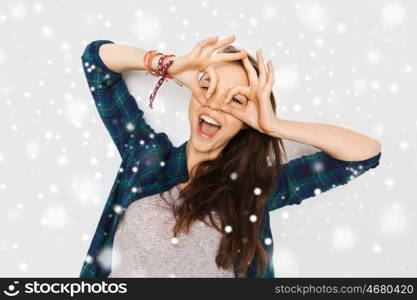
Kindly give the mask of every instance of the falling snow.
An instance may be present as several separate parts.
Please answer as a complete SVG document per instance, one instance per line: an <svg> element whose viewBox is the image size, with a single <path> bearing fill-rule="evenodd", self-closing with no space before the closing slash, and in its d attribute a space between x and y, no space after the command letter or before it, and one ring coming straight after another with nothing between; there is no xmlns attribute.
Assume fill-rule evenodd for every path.
<svg viewBox="0 0 417 300"><path fill-rule="evenodd" d="M105 38L181 55L198 41L217 34L224 37L236 33L236 44L255 54L255 49L262 48L265 58L273 60L275 81L273 89L277 106L277 115L289 120L336 124L357 130L382 142L386 154L379 168L330 193L325 193L319 188L311 189L314 196L300 206L291 206L270 214L272 235L278 240L274 254L275 276L332 275L338 276L373 275L416 276L417 261L409 258L416 252L417 242L413 234L415 225L414 177L417 164L412 155L416 147L417 119L415 115L416 49L415 43L417 5L413 2L396 0L371 3L354 1L348 5L332 5L330 1L306 0L284 3L260 1L255 10L250 2L240 3L238 7L231 2L201 1L192 6L186 3L169 4L156 11L150 3L142 5L133 4L123 7L92 5L77 14L67 2L54 7L41 0L32 3L5 1L0 14L0 25L3 31L0 47L0 100L3 142L0 152L0 198L3 204L4 217L1 226L10 230L0 237L0 255L8 262L0 271L1 276L71 275L78 272L83 258L90 264L94 258L85 255L115 177L140 173L140 166L121 167L117 148L108 134L96 110L106 108L104 102L95 106L91 94L101 92L86 82L83 71L97 72L97 65L80 63L81 50L93 39ZM165 84L156 100L154 110L148 109L146 91L151 90L157 81L133 72L124 76L130 90L143 110L145 119L157 131L166 133L174 144L189 138L187 109L190 92L172 84ZM145 152L154 148L148 141L159 142L154 133L143 139L136 139L136 119L126 123L126 131ZM112 259L118 259L117 254L105 247L98 257L98 262L108 269ZM67 258L60 264L45 264L44 269L39 269L37 260L50 258L59 252ZM142 190L140 183L130 185L130 196L137 196ZM142 161L164 168L168 161L165 156L155 161ZM310 167L320 176L326 167L321 163L315 163ZM112 204L112 217L123 212L124 206ZM230 169L227 175L232 182L239 183L238 173ZM257 224L261 217L249 212L247 221ZM225 24L222 29L207 30L207 25ZM261 195L263 191L256 186L250 188L255 196ZM370 261L379 266L376 272L366 266ZM265 245L272 245L272 237L262 237ZM223 232L232 233L232 226L226 225ZM302 149L305 145L293 144L294 149ZM145 274L138 269L136 276L141 277ZM284 202L288 199L283 195L279 200ZM352 180L358 171L352 170ZM180 246L178 239L171 243ZM403 255L398 255L398 244ZM397 256L395 262L388 259ZM120 28L128 29L121 34ZM19 228L25 228L23 235Z"/></svg>
<svg viewBox="0 0 417 300"><path fill-rule="evenodd" d="M232 232L232 227L230 225L226 225L224 229L225 232L228 233Z"/></svg>

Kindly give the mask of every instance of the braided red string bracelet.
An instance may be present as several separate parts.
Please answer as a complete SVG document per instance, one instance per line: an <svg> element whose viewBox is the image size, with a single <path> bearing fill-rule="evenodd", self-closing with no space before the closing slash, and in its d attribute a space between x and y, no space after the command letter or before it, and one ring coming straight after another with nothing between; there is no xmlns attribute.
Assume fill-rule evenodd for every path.
<svg viewBox="0 0 417 300"><path fill-rule="evenodd" d="M162 58L161 58L159 62L162 60L162 64L158 64L158 70L162 75L163 66L166 65L165 60L170 57L174 57L176 56L172 54L170 55L166 55ZM168 74L168 72L166 72L166 78L172 80L180 86L181 86L182 88L183 84L175 78ZM165 68L168 69L171 64L170 65Z"/></svg>
<svg viewBox="0 0 417 300"><path fill-rule="evenodd" d="M166 64L167 66L166 60L171 57L175 57L176 56L172 54L170 55L164 55L158 62L158 71L161 75L163 70L163 69ZM172 79L174 78L167 73L169 72L166 72L166 78L168 79ZM162 63L161 61L162 59Z"/></svg>
<svg viewBox="0 0 417 300"><path fill-rule="evenodd" d="M158 70L162 77L157 83L157 84L150 96L150 108L153 108L153 101L155 97L157 92L164 81L166 81L167 73L167 69L171 66L174 61L172 60L170 60L167 64L163 65L163 62L166 55L164 55L160 57L158 61Z"/></svg>
<svg viewBox="0 0 417 300"><path fill-rule="evenodd" d="M171 60L167 63L165 63L166 59L172 57L176 57L173 54L169 55L165 55L155 50L150 50L145 53L143 60L145 68L148 74L157 77L161 76L162 78L158 81L156 86L150 96L150 108L153 108L153 101L155 97L158 90L164 81L167 81L167 79L171 79L175 81L179 86L183 86L183 84L168 74L167 70L171 65L175 61ZM153 58L158 55L162 55L158 61L158 69L156 72L152 70L152 64Z"/></svg>

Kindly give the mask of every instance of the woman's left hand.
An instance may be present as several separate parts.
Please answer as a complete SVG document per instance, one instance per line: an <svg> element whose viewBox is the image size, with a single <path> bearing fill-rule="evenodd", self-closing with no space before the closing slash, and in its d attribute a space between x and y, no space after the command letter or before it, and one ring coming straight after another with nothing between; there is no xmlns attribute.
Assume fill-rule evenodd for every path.
<svg viewBox="0 0 417 300"><path fill-rule="evenodd" d="M277 117L273 110L270 98L274 81L274 72L271 59L268 62L268 71L266 70L261 51L260 49L256 53L257 63L259 71L259 78L255 69L250 62L247 56L242 59L250 81L250 86L236 86L227 94L225 102L220 108L223 111L230 114L255 129L265 134L269 134ZM241 108L235 107L229 104L235 94L241 94L246 96L249 100L246 106Z"/></svg>

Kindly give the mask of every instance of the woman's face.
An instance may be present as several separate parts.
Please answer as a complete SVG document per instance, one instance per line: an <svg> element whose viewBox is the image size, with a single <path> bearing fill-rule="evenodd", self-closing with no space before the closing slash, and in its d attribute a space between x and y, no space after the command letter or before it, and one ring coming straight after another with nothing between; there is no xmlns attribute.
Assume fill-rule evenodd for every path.
<svg viewBox="0 0 417 300"><path fill-rule="evenodd" d="M236 135L240 130L249 127L237 118L220 110L220 106L226 101L226 97L229 91L237 85L244 86L249 86L249 80L246 71L244 67L235 62L223 62L213 66L218 78L218 81L214 92L211 97L207 100L207 105L202 104L193 93L189 106L188 114L190 123L191 135L190 140L195 150L202 152L220 151L227 145L228 141ZM237 93L228 104L237 108L244 109L248 100L246 96ZM209 115L220 125L218 129L202 123L201 114L205 113ZM204 73L199 82L199 86L202 90L204 94L206 94L210 83L210 79L207 73ZM213 131L215 133L211 135L205 135L204 132L208 133Z"/></svg>

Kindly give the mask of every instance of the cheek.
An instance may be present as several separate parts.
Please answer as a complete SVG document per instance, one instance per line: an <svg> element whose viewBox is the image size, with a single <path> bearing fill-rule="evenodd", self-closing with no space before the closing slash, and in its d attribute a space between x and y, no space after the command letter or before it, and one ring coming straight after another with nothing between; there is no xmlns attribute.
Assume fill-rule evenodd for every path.
<svg viewBox="0 0 417 300"><path fill-rule="evenodd" d="M193 112L197 110L198 106L197 101L193 98L195 97L192 97L190 102L189 103L189 107L188 105L189 112Z"/></svg>
<svg viewBox="0 0 417 300"><path fill-rule="evenodd" d="M189 108L192 110L196 110L198 109L202 106L200 102L193 96L192 96L189 104Z"/></svg>
<svg viewBox="0 0 417 300"><path fill-rule="evenodd" d="M198 112L202 106L199 101L198 101L193 97L192 97L188 107L188 117L190 122L192 122L197 118Z"/></svg>
<svg viewBox="0 0 417 300"><path fill-rule="evenodd" d="M227 131L233 133L237 133L242 128L243 124L243 122L236 118L227 114L226 115L225 120Z"/></svg>

